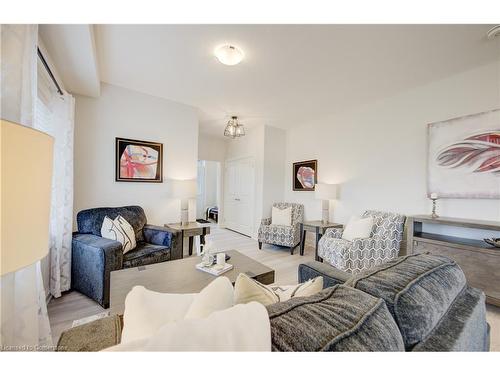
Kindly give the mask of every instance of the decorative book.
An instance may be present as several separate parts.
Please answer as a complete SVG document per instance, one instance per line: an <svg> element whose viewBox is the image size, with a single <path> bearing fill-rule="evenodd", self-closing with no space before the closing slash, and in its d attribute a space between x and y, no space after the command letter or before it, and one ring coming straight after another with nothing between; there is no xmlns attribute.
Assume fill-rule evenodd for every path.
<svg viewBox="0 0 500 375"><path fill-rule="evenodd" d="M223 268L220 268L216 265L209 266L205 266L201 263L200 263L196 265L197 269L215 276L219 276L224 273L232 269L233 269L233 265L228 263L225 264Z"/></svg>

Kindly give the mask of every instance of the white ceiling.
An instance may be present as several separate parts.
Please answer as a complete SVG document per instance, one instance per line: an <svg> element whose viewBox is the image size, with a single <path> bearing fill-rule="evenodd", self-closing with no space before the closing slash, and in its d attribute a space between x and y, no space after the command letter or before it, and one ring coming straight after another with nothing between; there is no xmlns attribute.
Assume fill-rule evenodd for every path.
<svg viewBox="0 0 500 375"><path fill-rule="evenodd" d="M90 96L98 96L100 93L100 82L96 56L95 41L92 25L67 25L59 24L55 25L45 24L39 26L39 33L50 56L57 68L57 72L60 74L66 90L83 95Z"/></svg>
<svg viewBox="0 0 500 375"><path fill-rule="evenodd" d="M221 136L225 122L230 115L239 115L246 125L263 123L284 128L301 124L305 119L314 118L386 96L484 64L499 58L498 43L486 39L485 33L492 25L100 25L94 27L101 81L187 104L198 108L200 115L200 130ZM232 43L243 49L246 58L238 66L225 66L219 63L213 54L214 47L226 43Z"/></svg>

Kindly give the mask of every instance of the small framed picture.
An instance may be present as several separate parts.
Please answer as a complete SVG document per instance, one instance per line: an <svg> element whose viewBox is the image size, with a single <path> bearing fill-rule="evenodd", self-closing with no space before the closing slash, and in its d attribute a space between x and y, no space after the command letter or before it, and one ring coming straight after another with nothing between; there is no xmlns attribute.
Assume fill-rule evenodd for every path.
<svg viewBox="0 0 500 375"><path fill-rule="evenodd" d="M163 144L154 142L128 139L122 138L116 138L115 149L116 158L115 161L115 180L121 182L146 182L159 183L163 182L163 167L162 163L163 157Z"/></svg>
<svg viewBox="0 0 500 375"><path fill-rule="evenodd" d="M317 182L317 160L307 160L309 161L304 161L293 163L293 167L292 174L293 176L292 187L294 191L315 191L315 185Z"/></svg>

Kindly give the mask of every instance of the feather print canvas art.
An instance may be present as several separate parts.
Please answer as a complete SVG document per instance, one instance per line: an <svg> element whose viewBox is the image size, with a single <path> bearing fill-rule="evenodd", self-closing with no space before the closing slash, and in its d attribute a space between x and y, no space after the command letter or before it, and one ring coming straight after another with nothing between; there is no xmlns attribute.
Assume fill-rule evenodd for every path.
<svg viewBox="0 0 500 375"><path fill-rule="evenodd" d="M490 111L435 123L428 124L428 194L436 192L440 198L500 198L500 109Z"/></svg>

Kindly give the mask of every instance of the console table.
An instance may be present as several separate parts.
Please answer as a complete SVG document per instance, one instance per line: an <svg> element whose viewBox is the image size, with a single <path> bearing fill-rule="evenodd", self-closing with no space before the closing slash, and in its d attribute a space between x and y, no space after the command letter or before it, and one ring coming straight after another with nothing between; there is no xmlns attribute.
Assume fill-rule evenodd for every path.
<svg viewBox="0 0 500 375"><path fill-rule="evenodd" d="M500 249L489 245L481 240L425 232L423 226L429 224L474 229L488 230L497 232L500 238L500 222L443 217L433 218L427 215L420 215L408 218L408 230L407 253L411 254L428 252L433 254L446 256L456 261L464 272L470 285L484 291L488 303L500 306Z"/></svg>

